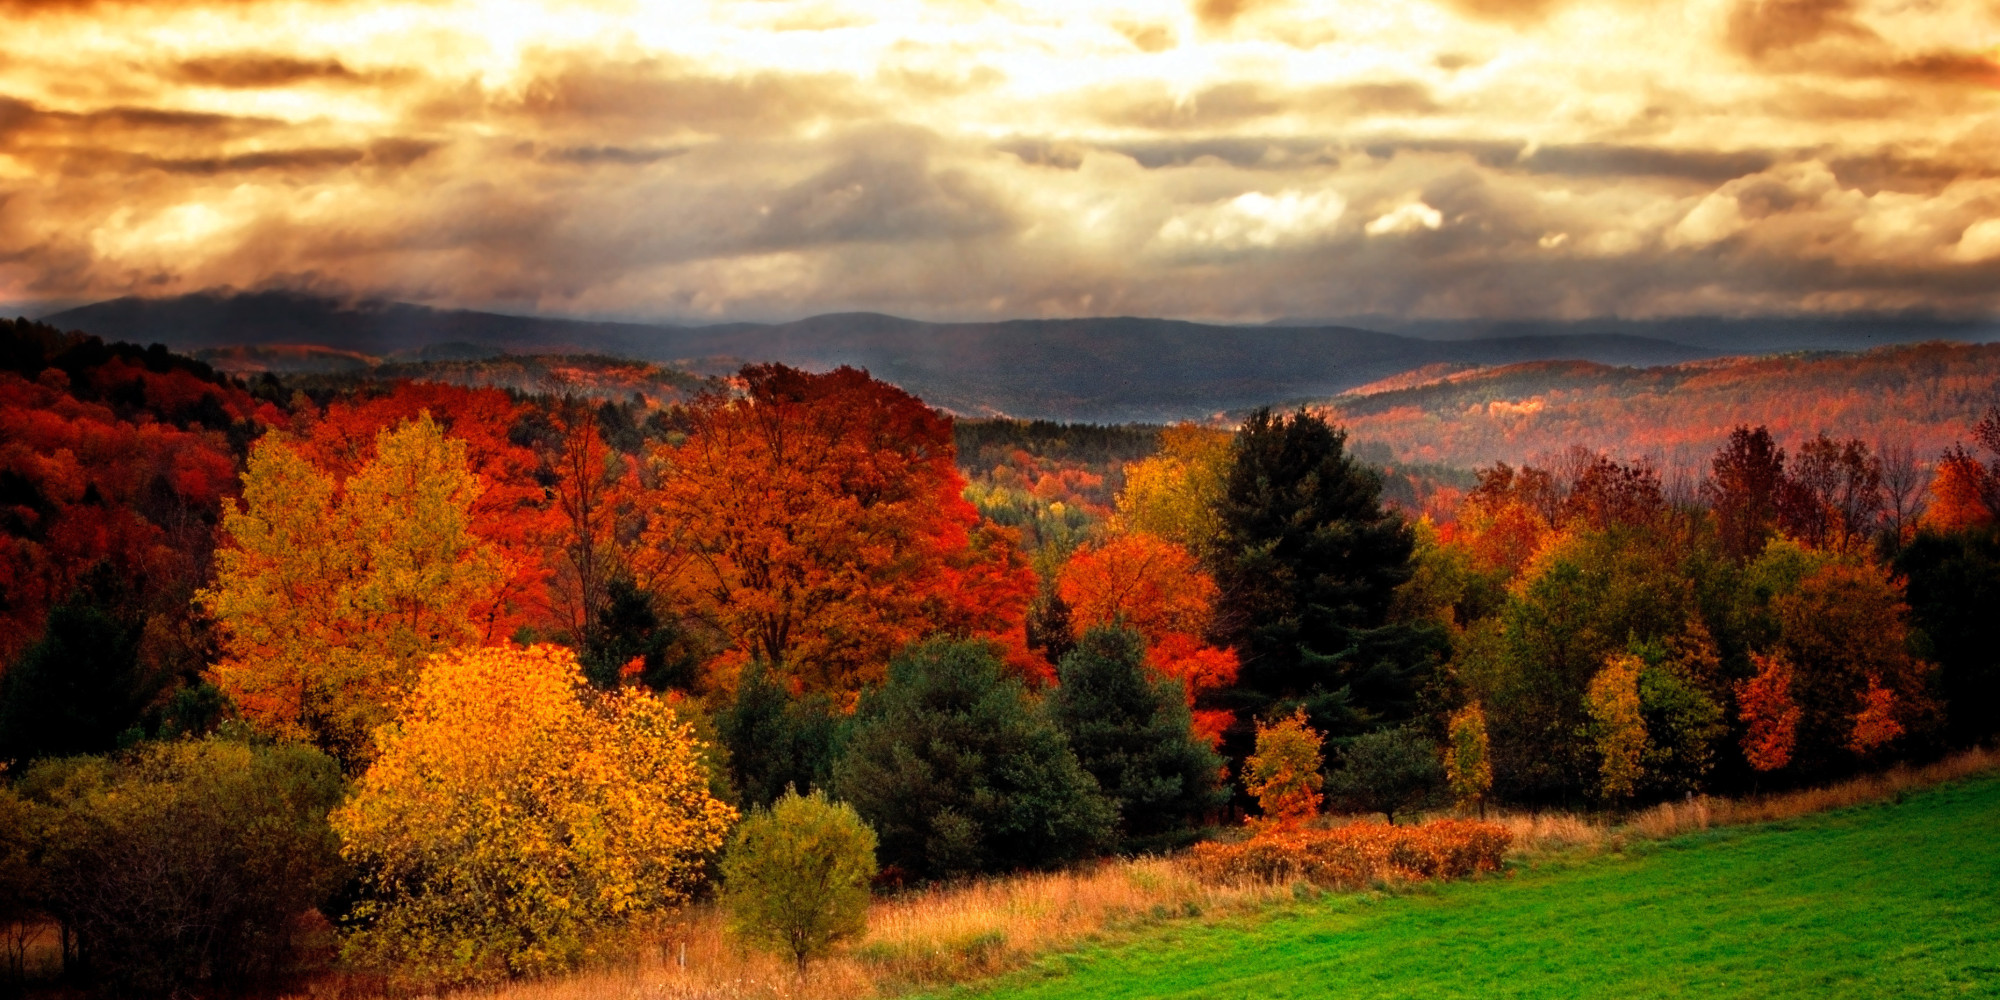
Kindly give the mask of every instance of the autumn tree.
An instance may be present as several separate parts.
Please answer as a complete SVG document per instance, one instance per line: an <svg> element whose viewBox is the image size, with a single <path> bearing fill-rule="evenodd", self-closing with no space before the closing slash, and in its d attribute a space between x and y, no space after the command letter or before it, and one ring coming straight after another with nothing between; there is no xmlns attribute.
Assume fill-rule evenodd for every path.
<svg viewBox="0 0 2000 1000"><path fill-rule="evenodd" d="M495 551L504 570L493 588L465 610L484 642L514 637L523 629L546 632L553 624L547 587L551 570L548 554L562 543L563 526L543 482L544 464L533 448L516 439L530 416L527 406L498 388L473 388L442 383L397 381L373 386L329 404L293 443L301 456L336 482L346 482L375 458L380 433L426 417L462 447L464 465L481 486L467 508L470 530Z"/></svg>
<svg viewBox="0 0 2000 1000"><path fill-rule="evenodd" d="M701 747L686 724L659 698L633 689L598 695L588 687L573 653L559 646L464 648L432 658L392 725L381 730L379 757L332 819L346 857L358 868L364 890L348 947L355 958L419 982L465 982L558 971L580 962L598 931L683 903L702 879L705 862L720 848L736 812L710 795Z"/></svg>
<svg viewBox="0 0 2000 1000"><path fill-rule="evenodd" d="M1301 708L1274 722L1257 721L1255 751L1244 760L1242 775L1246 791L1255 798L1266 820L1282 826L1302 823L1319 814L1324 777L1323 736L1310 725L1305 709Z"/></svg>
<svg viewBox="0 0 2000 1000"><path fill-rule="evenodd" d="M1586 694L1591 736L1599 763L1598 793L1609 802L1624 802L1635 794L1644 775L1643 759L1647 748L1647 734L1641 713L1638 685L1642 664L1636 656L1621 655L1610 658L1591 681Z"/></svg>
<svg viewBox="0 0 2000 1000"><path fill-rule="evenodd" d="M1114 527L1121 532L1146 534L1164 538L1202 559L1213 557L1222 533L1219 512L1231 459L1231 438L1226 432L1184 423L1162 430L1158 455L1125 466L1125 487L1118 497Z"/></svg>
<svg viewBox="0 0 2000 1000"><path fill-rule="evenodd" d="M1476 806L1483 815L1486 797L1492 785L1492 772L1489 754L1489 744L1484 710L1478 702L1473 702L1453 714L1448 721L1445 757L1446 785L1459 809L1466 810Z"/></svg>
<svg viewBox="0 0 2000 1000"><path fill-rule="evenodd" d="M1527 466L1517 470L1503 462L1478 471L1478 486L1467 494L1458 511L1457 526L1477 569L1511 579L1519 574L1554 532L1561 503L1554 491L1552 479L1547 471Z"/></svg>
<svg viewBox="0 0 2000 1000"><path fill-rule="evenodd" d="M1744 757L1753 769L1762 772L1781 770L1791 762L1800 716L1799 710L1791 695L1792 667L1782 654L1766 655L1751 653L1755 674L1739 681L1736 690L1740 716L1744 727L1742 746Z"/></svg>
<svg viewBox="0 0 2000 1000"><path fill-rule="evenodd" d="M1241 718L1268 712L1280 705L1305 705L1318 724L1346 734L1413 715L1418 682L1446 644L1441 626L1389 621L1396 589L1410 578L1414 536L1405 521L1382 507L1380 477L1345 453L1345 434L1309 412L1275 417L1265 409L1252 415L1239 431L1221 507L1222 539L1213 571L1222 594L1221 609L1243 661L1232 701ZM1243 734L1237 734L1235 753L1245 750Z"/></svg>
<svg viewBox="0 0 2000 1000"><path fill-rule="evenodd" d="M1615 526L1635 526L1647 524L1659 516L1666 506L1657 470L1645 462L1626 465L1600 454L1589 453L1581 460L1559 509L1559 523L1579 525L1599 531Z"/></svg>
<svg viewBox="0 0 2000 1000"><path fill-rule="evenodd" d="M1939 459L1933 472L1930 487L1931 498L1923 519L1923 525L1942 532L1981 526L1992 522L1995 514L1988 501L1994 490L1992 472L1962 446L1953 446Z"/></svg>
<svg viewBox="0 0 2000 1000"><path fill-rule="evenodd" d="M1116 814L1079 762L1060 729L1033 705L1023 682L1005 671L998 650L987 642L935 639L903 649L890 663L886 683L862 694L848 741L834 769L833 793L852 804L878 833L882 861L915 878L933 878L1048 866L1090 855L1110 845Z"/></svg>
<svg viewBox="0 0 2000 1000"><path fill-rule="evenodd" d="M278 735L309 739L353 767L367 758L372 728L386 721L423 659L433 652L481 638L474 610L490 600L506 575L505 559L471 530L471 508L481 492L481 481L467 469L464 446L423 415L401 426L378 433L375 456L342 484L312 466L285 440L273 434L257 444L244 474L243 500L225 507L223 530L230 544L218 551L216 583L197 597L223 628L226 652L213 668L214 680L252 721Z"/></svg>
<svg viewBox="0 0 2000 1000"><path fill-rule="evenodd" d="M548 588L563 629L581 648L592 648L603 643L599 628L611 597L610 585L619 570L617 545L618 501L629 473L624 458L609 449L599 428L597 407L572 386L561 385L548 408L553 433L543 449L542 461L553 473L554 484L550 491L554 511L561 519L555 571Z"/></svg>
<svg viewBox="0 0 2000 1000"><path fill-rule="evenodd" d="M766 810L753 811L738 826L722 864L724 903L732 933L791 957L802 977L810 959L824 954L836 943L866 931L870 880L877 874L876 837L849 804L829 801L821 791L805 796L789 790Z"/></svg>
<svg viewBox="0 0 2000 1000"><path fill-rule="evenodd" d="M1027 660L1024 614L1035 583L1010 537L980 527L955 464L950 420L908 394L848 367L818 376L775 364L743 369L744 395L705 397L690 408L686 440L655 449L653 461L659 485L644 498L648 523L634 562L639 582L659 594L672 611L710 628L729 645L735 665L757 658L812 689L851 693L878 680L894 649L939 629L996 637Z"/></svg>
<svg viewBox="0 0 2000 1000"><path fill-rule="evenodd" d="M1099 789L1117 811L1119 830L1126 849L1158 848L1182 839L1205 814L1226 804L1229 792L1219 786L1224 764L1196 731L1179 682L1148 671L1144 638L1133 629L1100 625L1083 634L1077 647L1059 663L1059 683L1047 696L1043 708L1066 737L1081 766L1096 779Z"/></svg>
<svg viewBox="0 0 2000 1000"><path fill-rule="evenodd" d="M1882 464L1858 438L1839 443L1822 433L1803 444L1793 458L1786 489L1780 494L1780 520L1788 533L1814 547L1843 552L1850 551L1870 538L1884 505Z"/></svg>
<svg viewBox="0 0 2000 1000"><path fill-rule="evenodd" d="M1786 481L1784 450L1777 446L1766 428L1738 426L1711 461L1711 476L1703 485L1702 491L1717 519L1725 552L1740 562L1756 557L1777 523Z"/></svg>
<svg viewBox="0 0 2000 1000"><path fill-rule="evenodd" d="M1056 592L1073 630L1081 631L1106 626L1128 626L1138 631L1148 645L1147 662L1159 675L1179 681L1191 707L1228 688L1237 678L1239 666L1234 650L1209 646L1202 638L1211 625L1218 596L1217 585L1186 550L1153 535L1126 533L1082 549L1065 564L1057 577ZM1218 737L1232 720L1228 709L1203 708L1198 719L1203 733Z"/></svg>

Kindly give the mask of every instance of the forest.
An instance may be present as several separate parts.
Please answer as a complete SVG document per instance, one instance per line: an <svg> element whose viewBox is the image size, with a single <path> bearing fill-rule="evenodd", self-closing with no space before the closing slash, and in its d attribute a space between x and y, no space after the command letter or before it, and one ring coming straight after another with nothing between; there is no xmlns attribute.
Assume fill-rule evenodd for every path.
<svg viewBox="0 0 2000 1000"><path fill-rule="evenodd" d="M958 420L866 372L749 365L727 381L677 380L645 366L596 382L540 362L496 387L453 365L355 375L228 374L176 354L19 321L0 324L0 977L13 986L146 996L276 992L332 969L417 991L559 974L616 952L652 921L713 900L738 937L806 967L854 936L871 899L1106 858L1175 853L1199 879L1295 878L1340 885L1491 872L1510 835L1485 814L1515 807L1627 815L1665 802L1822 786L1987 743L2000 731L2000 663L1986 620L2000 603L2000 400L1981 381L1992 348L1925 348L1669 372L1693 406L1735 392L1772 417L1689 433L1625 396L1547 394L1575 417L1506 439L1497 402L1452 423L1476 377L1246 416L1235 428ZM1936 375L1878 394L1869 379L1887 365ZM1663 441L1699 459L1662 469Z"/></svg>

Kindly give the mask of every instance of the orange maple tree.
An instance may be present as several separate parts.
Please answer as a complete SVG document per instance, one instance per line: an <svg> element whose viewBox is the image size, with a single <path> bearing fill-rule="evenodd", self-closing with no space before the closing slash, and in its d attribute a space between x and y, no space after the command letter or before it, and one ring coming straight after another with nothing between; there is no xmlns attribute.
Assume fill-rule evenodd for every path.
<svg viewBox="0 0 2000 1000"><path fill-rule="evenodd" d="M1186 549L1151 534L1135 533L1115 536L1077 552L1059 571L1056 593L1070 610L1072 624L1079 632L1098 625L1125 624L1137 630L1148 641L1148 665L1159 674L1181 680L1191 706L1206 695L1234 684L1240 663L1234 650L1206 645L1200 637L1210 625L1218 595L1217 585ZM1196 709L1195 730L1214 744L1233 721L1233 713L1216 709Z"/></svg>
<svg viewBox="0 0 2000 1000"><path fill-rule="evenodd" d="M808 689L852 693L882 678L892 650L932 632L949 631L999 639L1018 664L1041 662L1026 650L1025 614L1035 582L1009 536L981 526L956 466L950 420L903 391L849 367L816 375L776 364L744 368L741 395L707 395L689 408L685 441L656 448L651 457L658 484L642 500L648 522L632 562L639 579L680 615L711 630L727 648L714 681L727 687L729 669L760 658Z"/></svg>
<svg viewBox="0 0 2000 1000"><path fill-rule="evenodd" d="M1789 693L1794 670L1782 654L1765 655L1753 652L1750 657L1757 670L1754 675L1739 682L1736 688L1739 714L1745 726L1742 748L1746 759L1755 770L1768 772L1782 769L1790 763L1801 712Z"/></svg>

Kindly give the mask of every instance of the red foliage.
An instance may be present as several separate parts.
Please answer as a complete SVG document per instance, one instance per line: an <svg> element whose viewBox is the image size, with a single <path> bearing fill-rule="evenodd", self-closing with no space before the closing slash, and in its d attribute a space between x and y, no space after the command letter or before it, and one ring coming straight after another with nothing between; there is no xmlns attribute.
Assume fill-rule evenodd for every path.
<svg viewBox="0 0 2000 1000"><path fill-rule="evenodd" d="M1758 669L1755 675L1737 684L1739 714L1745 726L1742 748L1746 759L1755 770L1776 771L1790 763L1801 712L1791 698L1790 691L1793 670L1783 656L1751 653L1752 660Z"/></svg>

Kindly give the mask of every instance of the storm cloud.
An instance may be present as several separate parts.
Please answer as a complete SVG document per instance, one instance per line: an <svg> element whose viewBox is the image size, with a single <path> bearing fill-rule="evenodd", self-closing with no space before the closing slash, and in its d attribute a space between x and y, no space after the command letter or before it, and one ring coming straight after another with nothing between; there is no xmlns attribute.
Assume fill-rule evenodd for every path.
<svg viewBox="0 0 2000 1000"><path fill-rule="evenodd" d="M0 43L0 305L232 287L326 287L445 305L670 318L781 318L836 310L877 310L925 318L1140 314L1248 321L1284 316L1555 317L1920 310L1989 315L2000 300L2000 7L1989 3L1804 0L1572 3L1555 0L1242 0L869 4L808 0L643 5L522 0L191 0L174 3L0 0L12 30Z"/></svg>

